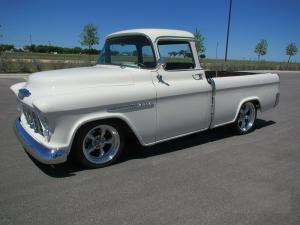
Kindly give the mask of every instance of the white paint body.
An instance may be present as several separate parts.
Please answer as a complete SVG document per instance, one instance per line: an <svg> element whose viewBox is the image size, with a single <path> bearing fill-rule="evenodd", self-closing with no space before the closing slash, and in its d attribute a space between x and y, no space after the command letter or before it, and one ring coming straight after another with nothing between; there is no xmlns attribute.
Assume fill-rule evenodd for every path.
<svg viewBox="0 0 300 225"><path fill-rule="evenodd" d="M53 133L49 142L45 140L43 136L33 131L26 123L24 115L20 117L22 127L37 141L47 148L54 149L60 148L69 151L71 147L75 133L82 125L92 121L114 118L119 118L128 124L142 145L151 145L163 141L229 123L234 122L237 116L240 106L245 102L251 100L259 100L261 111L273 108L276 100L276 95L279 91L279 75L269 73L245 76L213 78L216 85L215 108L214 118L211 125L212 87L207 81L203 70L200 65L195 48L194 36L190 32L171 30L147 29L125 31L111 34L107 38L125 35L145 35L152 41L156 58L160 58L157 47L157 41L163 39L188 40L191 45L196 65L194 70L165 71L162 66L152 70L146 69L124 67L109 65L98 65L90 67L67 69L35 73L29 76L28 82L15 84L11 88L18 97L18 89L25 88L31 92L31 96L18 100L29 106L38 108L48 119L50 129ZM153 107L136 110L110 110L138 103L151 102ZM157 78L158 74L162 75L163 79L169 86L159 82ZM193 74L201 74L203 79L197 80L193 79Z"/></svg>

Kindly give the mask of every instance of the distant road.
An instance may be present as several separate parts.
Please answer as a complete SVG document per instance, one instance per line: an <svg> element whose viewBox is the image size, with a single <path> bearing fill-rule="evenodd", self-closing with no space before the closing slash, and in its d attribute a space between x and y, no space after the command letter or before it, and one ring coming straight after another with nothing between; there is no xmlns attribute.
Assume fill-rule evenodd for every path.
<svg viewBox="0 0 300 225"><path fill-rule="evenodd" d="M3 78L22 78L26 79L28 76L29 75L31 74L27 73L7 73L1 74L0 72L0 79Z"/></svg>
<svg viewBox="0 0 300 225"><path fill-rule="evenodd" d="M281 74L300 74L300 71L287 71L271 70L246 70L249 72L254 72L267 73L269 72Z"/></svg>

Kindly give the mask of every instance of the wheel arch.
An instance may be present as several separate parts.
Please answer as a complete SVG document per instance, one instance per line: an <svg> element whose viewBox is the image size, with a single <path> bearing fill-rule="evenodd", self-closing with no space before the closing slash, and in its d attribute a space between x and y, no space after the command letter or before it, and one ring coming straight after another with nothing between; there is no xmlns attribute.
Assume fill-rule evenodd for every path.
<svg viewBox="0 0 300 225"><path fill-rule="evenodd" d="M240 110L243 104L247 102L251 102L254 103L255 106L258 111L258 109L261 110L261 103L259 98L255 96L256 97L249 97L242 100L240 102L237 108L235 116L233 121L235 121L237 118Z"/></svg>
<svg viewBox="0 0 300 225"><path fill-rule="evenodd" d="M144 145L144 143L142 139L134 125L125 117L114 115L116 116L108 116L99 118L95 118L87 119L83 121L80 121L79 123L75 125L72 131L72 135L71 135L69 143L70 143L70 153L75 139L78 135L81 129L90 124L95 123L108 122L112 122L121 124L121 125L124 130L127 130L126 134L129 133L129 134L134 136L141 145Z"/></svg>

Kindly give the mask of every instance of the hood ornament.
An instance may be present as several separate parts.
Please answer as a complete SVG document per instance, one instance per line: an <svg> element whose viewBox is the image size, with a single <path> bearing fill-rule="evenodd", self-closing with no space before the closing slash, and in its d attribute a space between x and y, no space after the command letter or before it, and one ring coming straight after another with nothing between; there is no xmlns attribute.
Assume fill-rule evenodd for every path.
<svg viewBox="0 0 300 225"><path fill-rule="evenodd" d="M24 88L20 89L19 88L18 97L22 100L24 99L22 98L29 97L31 95L30 91L28 89Z"/></svg>

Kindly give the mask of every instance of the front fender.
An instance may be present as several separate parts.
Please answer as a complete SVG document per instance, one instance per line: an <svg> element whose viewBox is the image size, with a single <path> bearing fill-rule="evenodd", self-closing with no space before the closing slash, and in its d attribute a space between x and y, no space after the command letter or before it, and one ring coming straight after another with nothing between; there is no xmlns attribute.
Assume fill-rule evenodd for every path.
<svg viewBox="0 0 300 225"><path fill-rule="evenodd" d="M150 142L155 141L155 137L144 137L142 136L139 128L138 128L136 123L130 118L124 114L119 114L102 113L101 115L97 115L87 116L80 118L73 127L70 133L69 142L70 144L73 143L76 134L81 127L91 122L97 121L101 121L113 119L118 119L124 121L131 130L137 138L140 143L140 144L145 145Z"/></svg>
<svg viewBox="0 0 300 225"><path fill-rule="evenodd" d="M68 148L70 151L76 133L82 126L90 122L111 119L119 119L126 123L142 145L149 145L155 143L156 139L155 135L156 127L156 111L154 105L153 107L144 109L143 110L124 112L110 112L105 108L82 109L74 111L64 112L47 113L46 115L51 125L49 126L52 128L53 134L51 140L55 145L62 146L69 146Z"/></svg>

